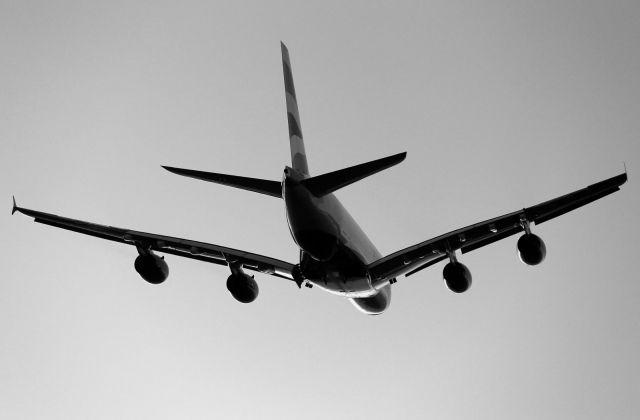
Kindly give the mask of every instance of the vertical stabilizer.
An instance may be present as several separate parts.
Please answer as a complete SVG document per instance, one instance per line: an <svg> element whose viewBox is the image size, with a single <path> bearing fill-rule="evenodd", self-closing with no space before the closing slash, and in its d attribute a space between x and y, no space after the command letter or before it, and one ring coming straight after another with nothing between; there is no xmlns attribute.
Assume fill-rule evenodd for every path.
<svg viewBox="0 0 640 420"><path fill-rule="evenodd" d="M304 145L298 108L289 55L287 47L281 42L282 57L284 78L286 102L291 154L292 164L292 168L306 175L310 174L309 173Z"/></svg>

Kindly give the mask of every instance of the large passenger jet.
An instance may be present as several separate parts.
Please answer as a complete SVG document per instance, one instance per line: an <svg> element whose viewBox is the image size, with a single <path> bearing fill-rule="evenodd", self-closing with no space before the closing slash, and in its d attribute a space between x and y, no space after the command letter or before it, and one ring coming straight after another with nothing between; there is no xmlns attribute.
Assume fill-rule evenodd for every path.
<svg viewBox="0 0 640 420"><path fill-rule="evenodd" d="M388 308L391 298L391 287L399 276L410 276L441 261L448 261L443 269L444 282L451 291L462 294L470 287L472 278L469 269L458 260L458 252L464 254L521 232L517 247L521 261L530 265L539 264L546 257L545 243L531 231L531 225L545 222L617 191L627 179L626 172L549 201L464 227L411 246L383 257L333 193L337 190L403 161L407 153L402 153L328 173L311 177L305 151L288 50L281 45L291 158L291 166L285 166L281 181L259 179L163 166L167 170L175 174L261 193L283 200L289 231L300 250L298 263L291 263L261 255L208 243L91 223L24 208L17 206L14 197L12 213L20 212L40 223L135 246L138 254L133 265L142 278L152 284L162 283L168 277L169 269L163 256L157 256L156 251L227 266L230 272L226 285L233 298L244 303L253 302L258 294L258 286L253 275L246 274L248 270L292 281L300 288L316 286L328 292L348 298L358 309L367 314L380 314Z"/></svg>

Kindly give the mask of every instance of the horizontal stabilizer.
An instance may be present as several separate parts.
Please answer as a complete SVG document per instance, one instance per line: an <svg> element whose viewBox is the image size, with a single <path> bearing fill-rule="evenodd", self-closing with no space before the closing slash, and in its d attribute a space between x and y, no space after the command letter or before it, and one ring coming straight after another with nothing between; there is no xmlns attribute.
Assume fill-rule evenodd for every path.
<svg viewBox="0 0 640 420"><path fill-rule="evenodd" d="M332 172L302 180L301 182L310 192L319 197L333 192L341 188L402 162L406 157L406 152L398 154Z"/></svg>
<svg viewBox="0 0 640 420"><path fill-rule="evenodd" d="M161 167L173 173L184 176L234 187L272 196L282 199L282 189L281 182L223 174L200 171L163 166Z"/></svg>

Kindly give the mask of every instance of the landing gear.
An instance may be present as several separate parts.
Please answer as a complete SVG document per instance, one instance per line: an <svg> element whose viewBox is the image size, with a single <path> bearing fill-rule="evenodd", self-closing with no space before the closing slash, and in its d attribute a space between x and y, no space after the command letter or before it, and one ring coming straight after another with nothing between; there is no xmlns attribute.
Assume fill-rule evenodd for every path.
<svg viewBox="0 0 640 420"><path fill-rule="evenodd" d="M293 269L292 272L293 279L296 284L300 289L305 281L305 279L302 273L302 271L299 264L296 264Z"/></svg>

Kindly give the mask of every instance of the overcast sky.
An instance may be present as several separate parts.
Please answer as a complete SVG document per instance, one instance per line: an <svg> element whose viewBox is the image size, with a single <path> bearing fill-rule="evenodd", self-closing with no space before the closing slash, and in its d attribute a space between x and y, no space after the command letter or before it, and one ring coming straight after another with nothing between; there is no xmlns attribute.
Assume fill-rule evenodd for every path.
<svg viewBox="0 0 640 420"><path fill-rule="evenodd" d="M222 2L210 1L5 1L0 4L0 195L5 202L0 249L0 418L93 419L129 418L492 419L638 418L640 411L640 285L637 272L640 153L640 5L637 1L331 2ZM278 180L290 160L279 40L289 46L310 169L314 175L407 150L406 162L340 191L338 195L384 255L445 232L558 196L622 172L626 160L631 181L618 193L533 229L547 241L548 257L541 266L529 267L518 262L515 236L462 257L475 279L469 292L456 296L443 286L440 263L395 285L390 309L378 318L363 315L344 299L265 276L257 276L262 294L250 306L235 302L223 285L229 273L224 267L168 256L171 273L166 283L153 287L134 272L135 248L36 224L22 215L9 216L12 193L22 206L99 223L221 244L296 262L297 250L289 235L281 200L173 175L161 169L160 164Z"/></svg>

